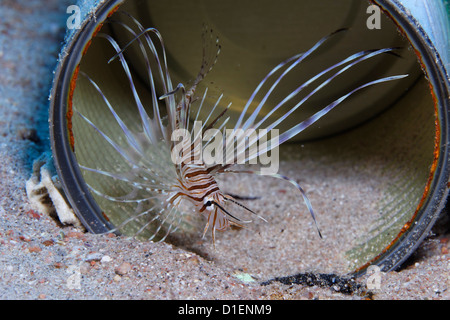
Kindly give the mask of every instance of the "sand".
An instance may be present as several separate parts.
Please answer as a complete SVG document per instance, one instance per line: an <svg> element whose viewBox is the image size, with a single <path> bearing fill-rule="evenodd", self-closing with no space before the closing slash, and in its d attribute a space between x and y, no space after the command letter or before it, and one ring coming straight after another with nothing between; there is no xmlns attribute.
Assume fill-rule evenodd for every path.
<svg viewBox="0 0 450 320"><path fill-rule="evenodd" d="M250 177L239 178L239 185L235 177L224 178L224 183L235 186L243 193L267 190L263 199L252 203L270 223L257 222L247 230L234 230L219 235L214 251L209 237L178 246L166 243L141 242L111 235L96 235L84 232L71 225L64 226L56 219L33 210L25 191L25 183L31 177L33 160L49 148L47 123L48 111L48 95L65 25L67 3L58 0L44 1L5 1L1 2L0 17L0 150L1 154L0 173L1 180L0 191L0 299L247 299L276 300L291 299L300 300L323 299L450 299L450 237L448 220L444 216L411 258L399 270L380 275L380 287L367 293L367 275L346 283L347 287L325 284L326 279L309 282L312 286L304 284L284 284L277 281L262 285L267 280L300 272L342 273L341 259L334 253L342 251L339 240L343 232L336 221L336 229L330 227L327 217L322 216L320 221L325 237L321 241L301 201L295 201L296 196L287 184ZM321 201L321 188L329 187L319 175L303 176L305 186L309 189L312 200ZM296 163L286 162L283 166L284 171L301 175ZM350 189L333 199L338 202L349 201ZM270 215L277 210L287 212L302 211L303 215ZM313 248L319 240L324 249L319 253L308 249L309 242ZM302 226L302 239L293 241L297 226ZM293 200L283 201L279 195ZM344 229L347 222L341 221ZM343 290L350 287L355 290Z"/></svg>

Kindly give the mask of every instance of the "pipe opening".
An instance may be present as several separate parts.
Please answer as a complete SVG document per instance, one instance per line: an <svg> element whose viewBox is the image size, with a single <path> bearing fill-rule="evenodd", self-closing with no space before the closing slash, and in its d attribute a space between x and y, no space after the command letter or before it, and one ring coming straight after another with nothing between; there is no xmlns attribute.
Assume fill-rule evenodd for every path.
<svg viewBox="0 0 450 320"><path fill-rule="evenodd" d="M55 162L74 209L91 231L100 233L122 225L119 231L126 235L138 234L143 239L162 239L199 254L220 264L243 268L263 279L305 271L348 273L364 271L370 264L379 264L386 271L395 267L409 255L432 224L442 206L447 191L448 171L445 153L448 131L443 89L435 86L442 79L430 79L429 66L426 54L397 21L401 16L387 15L395 6L381 2L384 10L369 10L370 2L342 1L259 1L258 8L245 1L191 1L188 5L181 0L126 1L115 11L120 1L110 1L98 8L96 21L87 19L64 61L52 109ZM180 82L188 88L193 84L200 69L204 44L202 33L207 24L207 46L214 56L215 36L219 39L221 49L216 63L198 87L195 94L197 109L207 88L204 105L212 107L223 93L217 111L232 103L227 113L232 129L253 91L270 70L288 58L308 50L323 37L341 28L349 29L334 35L290 72L266 102L259 117L264 117L275 105L299 86L324 70L359 52L372 49L395 48L392 52L376 55L355 65L319 89L280 126L280 130L288 129L364 83L389 76L409 74L406 78L373 85L356 92L317 122L281 146L279 152L279 173L299 183L305 191L313 207L323 238L320 238L299 190L285 180L248 174L221 174L216 177L222 191L238 196L258 198L239 201L268 221L258 219L239 207L231 206L232 210L244 220L253 220L244 228L232 228L216 234L214 247L209 231L202 240L206 218L181 206L162 214L164 194L156 188L168 188L177 180L169 149L165 143L147 144L140 156L122 128L135 132L145 132L133 90L119 58L107 63L117 52L107 37L123 48L141 32L130 14L145 28L155 27L163 37L173 89ZM154 117L152 89L145 58L137 40L122 53L128 64L136 92L148 115ZM334 69L326 73L289 102L292 107L340 69ZM157 75L157 65L142 35L153 73L157 99L164 94L164 85ZM162 58L162 50L154 33L149 32L158 53ZM206 119L211 109L203 107L198 119ZM285 113L280 110L269 117L275 122ZM160 107L163 123L167 123L165 109ZM255 97L255 103L262 101L264 94Z"/></svg>

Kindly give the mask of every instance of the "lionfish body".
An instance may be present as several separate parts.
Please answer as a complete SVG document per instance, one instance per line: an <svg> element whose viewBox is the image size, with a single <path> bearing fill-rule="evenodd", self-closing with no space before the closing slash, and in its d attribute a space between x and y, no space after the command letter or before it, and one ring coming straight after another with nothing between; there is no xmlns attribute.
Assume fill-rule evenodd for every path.
<svg viewBox="0 0 450 320"><path fill-rule="evenodd" d="M180 155L181 159L179 165L175 165L178 177L177 182L174 186L174 190L168 198L169 203L175 206L179 205L182 199L186 199L195 205L196 209L199 213L208 215L208 220L205 232L210 224L214 230L224 231L229 225L228 220L223 212L218 211L218 205L223 205L225 198L220 189L215 179L206 165L203 161L199 162L193 163L192 159L199 158L198 154L200 151L196 146L196 141L193 143L189 142L182 144L182 150L189 150L184 156ZM173 143L170 150L173 151Z"/></svg>
<svg viewBox="0 0 450 320"><path fill-rule="evenodd" d="M178 206L183 199L190 201L195 207L197 212L207 217L207 222L203 233L204 235L211 225L213 240L215 239L215 230L224 231L232 224L243 227L237 222L241 220L233 216L224 209L226 200L237 202L229 195L225 195L219 187L211 171L217 167L208 167L201 159L201 148L197 147L200 145L201 135L193 137L193 141L187 139L181 146L181 150L188 152L178 154L179 160L179 164L175 165L178 177L177 182L174 186L174 190L167 201L174 206ZM206 75L211 70L220 51L220 46L216 45L218 49L214 61L211 63L207 60L204 51L204 59L198 75L192 86L182 97L177 106L176 112L175 129L189 129L188 120L194 95L198 84ZM207 127L211 127L223 116L223 112ZM172 140L171 148L172 153L175 145ZM183 114L189 115L183 119ZM182 87L180 84L178 88Z"/></svg>
<svg viewBox="0 0 450 320"><path fill-rule="evenodd" d="M182 215L181 203L186 200L193 204L197 213L206 216L207 220L203 235L211 227L214 242L215 230L224 231L231 225L243 226L249 220L242 220L234 215L226 208L227 204L237 205L260 218L264 219L219 188L214 175L230 172L235 173L262 174L258 171L246 170L232 170L233 164L216 164L208 165L201 160L196 160L202 151L200 146L201 135L193 136L193 122L199 120L200 110L204 107L207 88L200 100L195 95L197 86L212 69L221 49L217 38L213 39L211 31L204 32L203 62L197 77L188 91L181 83L174 89L169 74L163 40L158 30L152 28L144 29L138 21L127 14L138 31L121 22L116 22L130 33L134 39L122 48L110 35L100 35L108 40L117 53L109 62L118 58L129 81L142 124L142 132L134 132L126 126L98 85L88 76L84 74L102 97L122 130L128 144L128 147L121 146L103 132L88 118L76 110L77 114L99 133L120 155L125 161L130 162L133 171L125 173L121 172L112 172L80 165L82 169L125 183L140 191L151 192L154 196L146 198L139 198L132 193L123 197L115 197L93 187L89 186L94 193L111 201L137 204L136 209L112 231L119 230L130 222L145 218L143 226L135 233L135 237L149 227L153 229L150 241L162 232L159 236L162 241L177 228L176 221L180 220ZM310 55L323 43L334 34L344 30L338 30L317 42L313 47L282 62L269 72L257 87L244 107L233 129L253 129L264 128L270 130L276 127L313 95L339 75L360 62L379 54L392 52L393 48L363 51L354 54L319 73L297 88L257 122L261 117L259 113L270 95L288 73ZM132 43L138 44L146 64L153 104L151 117L140 101L124 52ZM404 75L387 77L369 82L354 89L342 96L308 118L280 134L276 143L271 142L266 148L251 156L247 156L246 160L272 150L298 134L325 115L352 94L370 85L402 78ZM175 142L171 137L172 133L182 128L191 134L192 139L184 141L181 145L183 152L177 153L179 158L173 165L172 175L167 168L161 169L146 153L146 145L155 146L157 151L152 157L157 157L161 151L160 144L165 144L170 152L174 152ZM201 130L201 134L221 123L219 129L224 129L229 119L222 119L230 105L217 116L210 118L222 99L221 95L210 111ZM304 98L293 105L289 105L303 89L335 69L339 70L324 80ZM291 183L299 190L314 221L316 222L312 206L303 190L297 182L279 174L271 174L272 177L283 179ZM254 110L249 113L249 108L255 104L254 100L257 95L270 80L273 81ZM270 124L272 113L287 105L287 111ZM258 143L258 137L247 146L236 151L236 158L242 153L246 154L253 143ZM156 91L155 77L162 83L163 93L158 95ZM161 105L165 105L168 120L165 124L160 113ZM150 207L140 206L147 199L157 199ZM200 101L195 117L192 113L193 103ZM156 62L156 70L152 70L151 60ZM210 34L210 41L204 38Z"/></svg>
<svg viewBox="0 0 450 320"><path fill-rule="evenodd" d="M208 219L205 229L205 233L210 225L213 230L224 231L229 227L230 221L225 212L219 209L219 206L224 206L225 198L213 176L210 174L205 166L200 166L184 165L181 174L184 174L184 179L179 181L179 184L175 186L178 190L168 199L174 205L178 205L180 200L183 198L187 199L195 205L197 211L202 214L206 214Z"/></svg>

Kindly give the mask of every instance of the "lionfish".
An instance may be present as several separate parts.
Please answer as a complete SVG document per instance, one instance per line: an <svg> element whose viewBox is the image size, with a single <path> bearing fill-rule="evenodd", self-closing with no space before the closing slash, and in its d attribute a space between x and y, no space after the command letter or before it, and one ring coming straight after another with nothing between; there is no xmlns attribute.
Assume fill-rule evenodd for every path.
<svg viewBox="0 0 450 320"><path fill-rule="evenodd" d="M225 130L230 119L226 114L230 104L216 116L212 117L221 102L222 94L213 106L206 106L207 87L201 96L195 97L196 89L217 62L221 47L218 37L213 36L212 30L205 28L203 35L203 59L197 76L188 89L181 83L174 87L171 80L163 38L156 28L145 28L134 18L128 14L136 31L127 24L115 21L131 34L132 40L123 47L110 35L100 33L96 36L107 40L116 53L108 63L119 60L128 80L140 120L139 130L129 127L116 111L99 85L86 74L80 72L96 90L104 102L120 128L123 138L121 142L116 141L99 128L93 121L75 108L75 112L106 141L129 166L127 171L110 171L80 165L81 169L129 186L132 192L119 196L110 194L88 184L93 193L115 203L132 203L136 205L134 210L110 232L119 231L128 224L139 220L141 227L134 231L132 236L136 237L146 230L151 230L149 239L162 241L180 226L180 222L187 213L181 204L184 199L193 204L195 212L206 217L203 237L210 228L214 244L216 230L224 231L232 225L242 227L251 220L240 219L226 205L235 205L266 221L265 219L239 201L246 198L225 193L218 185L215 175L227 173L241 173L263 175L261 171L236 169L232 162L207 164L197 157L212 140L207 141L206 145L201 145L203 134L211 128ZM395 47L360 51L325 69L301 84L265 115L259 115L269 97L280 85L284 77L333 36L347 29L340 29L320 39L307 51L295 55L279 63L261 80L243 108L234 126L234 130L242 129L237 137L248 129L264 128L268 131L274 129L310 98L335 78L362 61L384 53L394 54ZM272 150L297 135L323 117L347 98L366 87L385 82L401 79L408 75L396 75L382 78L365 83L346 93L311 116L279 134L278 139L269 141L262 150L250 153L251 147L260 142L260 135L253 139L245 146L234 146L234 158L243 156L247 161ZM134 79L124 53L133 43L138 45L145 63L152 105L144 107L137 90ZM176 163L166 163L177 144L171 135L178 130L186 130L191 136L190 142L181 144L183 152L174 152L179 158ZM277 173L264 174L288 181L298 189L321 237L312 206L304 190L296 181ZM335 72L322 81L299 102L291 103L302 90L311 85L330 72ZM200 120L204 123L199 134L193 135L193 125ZM283 106L288 106L287 111L275 120L271 116ZM255 97L262 92L263 97L253 111L249 112L250 106L254 104ZM155 80L161 83L163 92L157 93ZM209 111L205 119L200 119L201 110ZM198 105L196 113L192 112L194 103Z"/></svg>

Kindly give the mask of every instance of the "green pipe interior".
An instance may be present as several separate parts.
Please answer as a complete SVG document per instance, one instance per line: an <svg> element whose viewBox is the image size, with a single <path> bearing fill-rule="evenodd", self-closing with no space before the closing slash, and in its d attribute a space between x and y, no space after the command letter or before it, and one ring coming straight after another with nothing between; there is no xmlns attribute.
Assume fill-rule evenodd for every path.
<svg viewBox="0 0 450 320"><path fill-rule="evenodd" d="M204 82L211 90L211 99L216 99L218 93L223 92L234 107L229 114L236 116L261 78L275 65L290 56L308 49L321 37L341 27L351 27L346 34L338 36L299 68L300 72L292 74L276 100L332 61L336 62L360 50L393 46L404 47L399 52L401 58L385 55L356 67L311 101L299 112L296 122L355 85L389 74L410 73L406 80L372 87L344 103L321 122L281 149L281 169L301 167L308 182L308 172L320 172L330 179L328 183L334 188L345 190L354 183L369 189L362 208L360 202L345 201L334 220L336 224L344 224L351 234L341 251L346 269L353 270L371 260L397 236L401 228L414 214L424 193L433 159L435 132L434 103L414 52L389 19L382 15L381 30L369 30L365 25L368 15L365 11L368 4L358 1L280 1L274 9L271 1L259 1L259 7L245 5L240 1L186 1L172 0L168 1L148 1L138 8L136 2L126 2L123 8L138 18L145 27L155 26L162 33L167 49L170 67L175 85L179 82L187 83L195 78L200 62L202 45L201 32L203 23L216 30L222 45L222 51L216 66ZM137 129L139 120L130 90L119 63L105 63L115 54L104 39L96 38L82 60L80 68L100 84L105 94L128 125ZM128 164L79 116L73 115L73 129L76 159L83 165L108 171L120 168L130 169ZM85 78L79 76L72 104L114 140L123 142L123 137L113 117L96 91ZM118 225L136 208L134 204L117 204L93 193L99 206L113 224ZM110 179L84 171L85 182L116 197L132 191L123 183L111 184ZM186 215L180 222L180 227L176 234L186 237L200 238L205 221L195 215ZM321 194L320 199L313 204L320 217L326 216L326 209L339 195ZM127 55L141 80L146 78L139 70L144 70L136 48L130 49ZM122 32L119 25L105 24L101 31L110 33L125 43L131 38ZM146 106L150 105L150 96L145 81L138 81L139 91ZM145 217L121 230L124 234L132 234L145 223ZM327 251L325 242L318 245L317 255L326 257ZM165 166L171 165L168 152L156 165ZM115 13L111 19L127 20L122 15ZM319 222L325 230L333 230L333 226L324 226L319 218ZM148 150L149 155L159 152L159 150Z"/></svg>

